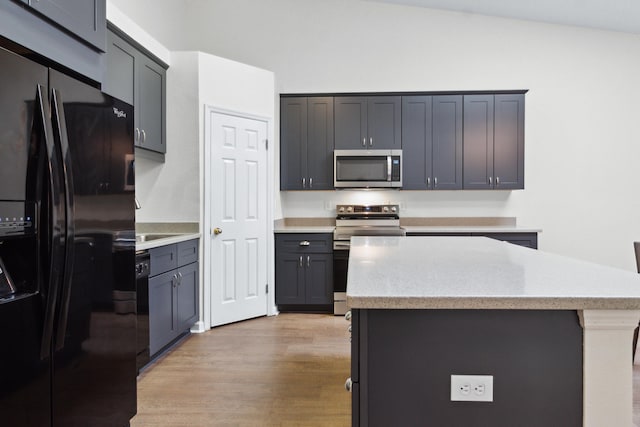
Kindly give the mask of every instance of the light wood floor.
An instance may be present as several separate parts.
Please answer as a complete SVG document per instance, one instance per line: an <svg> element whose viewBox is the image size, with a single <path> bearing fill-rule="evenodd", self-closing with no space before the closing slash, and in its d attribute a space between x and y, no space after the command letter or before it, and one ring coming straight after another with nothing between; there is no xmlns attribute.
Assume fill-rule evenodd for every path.
<svg viewBox="0 0 640 427"><path fill-rule="evenodd" d="M344 380L349 376L350 362L348 323L340 316L309 314L282 314L274 317L265 317L213 329L203 334L194 334L142 373L138 380L138 414L131 422L132 427L169 426L173 427L226 426L323 426L350 426L350 394L343 389ZM640 354L634 366L634 423L640 427Z"/></svg>
<svg viewBox="0 0 640 427"><path fill-rule="evenodd" d="M143 372L138 378L138 413L131 423L132 427L177 426L350 426L350 394L344 390L344 383L350 372L349 324L340 316L313 314L280 314L216 328L202 334L192 334L183 343Z"/></svg>

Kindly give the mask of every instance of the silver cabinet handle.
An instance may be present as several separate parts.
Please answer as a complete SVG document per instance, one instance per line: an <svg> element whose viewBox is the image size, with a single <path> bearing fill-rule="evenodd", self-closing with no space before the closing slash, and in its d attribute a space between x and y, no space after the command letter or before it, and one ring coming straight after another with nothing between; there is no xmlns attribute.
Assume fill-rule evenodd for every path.
<svg viewBox="0 0 640 427"><path fill-rule="evenodd" d="M299 258L299 267L303 267L303 257L302 254Z"/></svg>
<svg viewBox="0 0 640 427"><path fill-rule="evenodd" d="M499 186L500 184L500 180L498 176L496 176L496 186Z"/></svg>
<svg viewBox="0 0 640 427"><path fill-rule="evenodd" d="M492 185L492 178L490 175L489 180L489 185Z"/></svg>
<svg viewBox="0 0 640 427"><path fill-rule="evenodd" d="M366 138L367 137L363 138L363 144L362 142L363 147L366 147Z"/></svg>
<svg viewBox="0 0 640 427"><path fill-rule="evenodd" d="M431 186L431 178L429 177L427 177L427 187L430 188Z"/></svg>
<svg viewBox="0 0 640 427"><path fill-rule="evenodd" d="M369 139L369 144L372 148L373 144L373 139L371 136Z"/></svg>
<svg viewBox="0 0 640 427"><path fill-rule="evenodd" d="M306 240L304 240L299 242L299 246L310 246L310 242Z"/></svg>
<svg viewBox="0 0 640 427"><path fill-rule="evenodd" d="M345 316L345 320L347 321L351 321L352 315L351 310L350 310L346 312Z"/></svg>
<svg viewBox="0 0 640 427"><path fill-rule="evenodd" d="M140 132L139 128L136 128L135 131L135 140L137 143L140 139Z"/></svg>
<svg viewBox="0 0 640 427"><path fill-rule="evenodd" d="M142 143L145 143L146 141L146 133L144 129L142 131L141 129L142 139Z"/></svg>
<svg viewBox="0 0 640 427"><path fill-rule="evenodd" d="M308 254L307 259L307 267L310 267L310 257Z"/></svg>
<svg viewBox="0 0 640 427"><path fill-rule="evenodd" d="M312 188L313 188L313 178L309 178L309 187Z"/></svg>
<svg viewBox="0 0 640 427"><path fill-rule="evenodd" d="M181 272L178 272L178 285L181 285L182 278L183 276Z"/></svg>
<svg viewBox="0 0 640 427"><path fill-rule="evenodd" d="M174 274L172 278L172 287L175 288L177 287L178 278L177 274Z"/></svg>
<svg viewBox="0 0 640 427"><path fill-rule="evenodd" d="M302 185L303 189L306 188L306 178L302 178Z"/></svg>
<svg viewBox="0 0 640 427"><path fill-rule="evenodd" d="M344 388L345 386L346 391L351 392L352 392L352 387L353 383L350 377L345 381L345 383Z"/></svg>
<svg viewBox="0 0 640 427"><path fill-rule="evenodd" d="M437 177L434 177L434 188L437 187L438 183Z"/></svg>

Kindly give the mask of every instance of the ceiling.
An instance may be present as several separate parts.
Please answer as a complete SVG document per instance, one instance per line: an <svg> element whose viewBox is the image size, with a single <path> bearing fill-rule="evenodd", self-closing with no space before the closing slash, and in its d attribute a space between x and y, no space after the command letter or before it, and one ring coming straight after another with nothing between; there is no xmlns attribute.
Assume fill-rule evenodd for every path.
<svg viewBox="0 0 640 427"><path fill-rule="evenodd" d="M640 34L640 0L487 0L368 0L374 1L407 5L485 15L550 23L624 32L636 34Z"/></svg>

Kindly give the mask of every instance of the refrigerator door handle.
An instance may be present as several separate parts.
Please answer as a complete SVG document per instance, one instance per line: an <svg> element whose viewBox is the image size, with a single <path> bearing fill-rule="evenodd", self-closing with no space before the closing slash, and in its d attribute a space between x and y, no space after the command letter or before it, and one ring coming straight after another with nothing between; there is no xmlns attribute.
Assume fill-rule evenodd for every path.
<svg viewBox="0 0 640 427"><path fill-rule="evenodd" d="M48 106L43 97L43 87L38 84L36 92L36 110L34 116L34 126L36 121L40 124L46 151L46 164L48 179L48 192L49 202L45 220L49 229L49 235L43 245L46 244L49 256L49 266L47 276L48 282L45 305L40 353L40 360L50 357L51 344L54 326L54 315L56 308L60 284L60 274L62 270L63 255L61 239L64 231L64 213L61 204L61 188L62 188L59 159L52 138L52 127L49 118Z"/></svg>
<svg viewBox="0 0 640 427"><path fill-rule="evenodd" d="M72 165L69 147L63 103L59 91L54 88L51 93L52 120L54 135L54 139L60 152L63 164L63 173L65 200L65 223L66 233L64 245L65 246L64 269L62 287L61 304L58 312L57 327L57 333L55 343L55 351L61 350L64 346L68 317L71 292L71 284L73 271L75 239L74 212L74 202L73 198L74 192Z"/></svg>

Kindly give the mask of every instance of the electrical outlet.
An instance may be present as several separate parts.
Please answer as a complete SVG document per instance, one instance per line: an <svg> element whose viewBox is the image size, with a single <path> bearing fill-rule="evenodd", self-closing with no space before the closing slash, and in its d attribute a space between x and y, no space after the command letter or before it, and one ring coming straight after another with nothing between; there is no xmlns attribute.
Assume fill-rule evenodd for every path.
<svg viewBox="0 0 640 427"><path fill-rule="evenodd" d="M451 375L451 401L470 401L493 402L493 375Z"/></svg>

